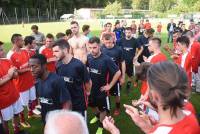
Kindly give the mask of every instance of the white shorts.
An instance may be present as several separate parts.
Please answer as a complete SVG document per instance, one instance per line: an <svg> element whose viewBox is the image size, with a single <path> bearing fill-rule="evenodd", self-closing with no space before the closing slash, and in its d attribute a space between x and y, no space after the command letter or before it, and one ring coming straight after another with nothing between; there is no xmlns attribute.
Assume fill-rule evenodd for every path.
<svg viewBox="0 0 200 134"><path fill-rule="evenodd" d="M1 109L1 111L2 117L4 121L8 121L12 119L14 116L14 115L18 114L24 110L21 102L20 97L15 103L3 109Z"/></svg>
<svg viewBox="0 0 200 134"><path fill-rule="evenodd" d="M32 101L36 99L36 91L35 86L31 87L30 89L23 92L20 92L20 98L23 106L28 106L30 100L31 101Z"/></svg>

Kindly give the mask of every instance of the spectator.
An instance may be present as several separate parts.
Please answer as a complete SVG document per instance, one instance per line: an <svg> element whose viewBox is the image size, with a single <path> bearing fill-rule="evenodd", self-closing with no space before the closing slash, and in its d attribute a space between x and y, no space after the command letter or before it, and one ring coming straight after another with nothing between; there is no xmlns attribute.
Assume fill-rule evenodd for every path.
<svg viewBox="0 0 200 134"><path fill-rule="evenodd" d="M167 42L169 43L170 41L172 44L173 34L173 33L176 27L176 25L173 21L173 20L172 18L170 24L169 22L167 26L168 36Z"/></svg>

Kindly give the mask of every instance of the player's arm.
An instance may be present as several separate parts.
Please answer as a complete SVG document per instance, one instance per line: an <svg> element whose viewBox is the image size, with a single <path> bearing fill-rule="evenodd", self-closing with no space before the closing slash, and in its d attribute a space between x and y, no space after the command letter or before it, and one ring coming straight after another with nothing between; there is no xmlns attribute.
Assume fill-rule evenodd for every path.
<svg viewBox="0 0 200 134"><path fill-rule="evenodd" d="M138 60L138 58L142 53L144 49L142 45L141 47L137 48L136 54L134 58L133 57L133 61L134 63L137 58Z"/></svg>
<svg viewBox="0 0 200 134"><path fill-rule="evenodd" d="M113 78L109 84L110 88L112 88L119 79L121 75L121 71L119 70L118 70L113 77Z"/></svg>
<svg viewBox="0 0 200 134"><path fill-rule="evenodd" d="M7 74L1 78L0 79L0 86L2 86L14 77L14 76L17 71L15 67L13 67L8 70L8 74Z"/></svg>
<svg viewBox="0 0 200 134"><path fill-rule="evenodd" d="M91 90L92 84L92 82L90 78L89 73L85 65L83 63L82 66L79 70L82 71L80 73L82 76L82 78L84 82L84 87L87 94L89 95Z"/></svg>
<svg viewBox="0 0 200 134"><path fill-rule="evenodd" d="M85 83L85 89L87 94L89 95L91 90L92 85L92 81L90 79L89 81Z"/></svg>
<svg viewBox="0 0 200 134"><path fill-rule="evenodd" d="M126 68L125 60L124 59L121 63L121 74L120 83L121 85L124 84L125 80L125 76Z"/></svg>

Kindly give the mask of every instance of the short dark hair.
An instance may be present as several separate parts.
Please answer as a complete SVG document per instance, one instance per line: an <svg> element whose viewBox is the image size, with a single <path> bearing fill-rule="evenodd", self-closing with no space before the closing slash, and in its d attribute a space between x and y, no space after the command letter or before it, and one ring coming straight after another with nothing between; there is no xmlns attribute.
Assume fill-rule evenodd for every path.
<svg viewBox="0 0 200 134"><path fill-rule="evenodd" d="M171 117L175 116L176 118L176 111L178 108L182 108L184 105L184 99L186 99L189 92L189 85L186 72L185 72L183 68L174 63L169 61L164 61L166 62L160 62L156 64L154 64L148 69L147 74L147 80L149 87L150 90L154 90L158 92L162 99L162 102L163 110L165 110L169 109L170 111Z"/></svg>
<svg viewBox="0 0 200 134"><path fill-rule="evenodd" d="M42 65L47 64L47 59L44 55L40 54L36 54L30 57L32 58L29 59L36 59L40 61L38 62Z"/></svg>
<svg viewBox="0 0 200 134"><path fill-rule="evenodd" d="M46 38L50 38L54 39L54 38L53 34L49 33L46 35Z"/></svg>
<svg viewBox="0 0 200 134"><path fill-rule="evenodd" d="M70 46L68 42L64 39L58 39L58 40L54 42L53 47L59 46L58 47L61 49L65 49L66 47L69 51L70 47Z"/></svg>
<svg viewBox="0 0 200 134"><path fill-rule="evenodd" d="M38 30L38 26L36 25L32 25L31 27L32 31L34 29Z"/></svg>
<svg viewBox="0 0 200 134"><path fill-rule="evenodd" d="M106 24L106 28L107 26L108 25L112 25L112 23L108 22Z"/></svg>
<svg viewBox="0 0 200 134"><path fill-rule="evenodd" d="M152 41L158 44L159 47L161 47L161 43L162 43L161 39L157 37L153 37L148 40L151 41Z"/></svg>
<svg viewBox="0 0 200 134"><path fill-rule="evenodd" d="M103 35L103 39L107 40L111 40L113 38L111 34L109 33L107 33Z"/></svg>
<svg viewBox="0 0 200 134"><path fill-rule="evenodd" d="M100 44L100 40L99 37L93 36L95 37L91 37L89 40L90 45L91 44L95 43Z"/></svg>
<svg viewBox="0 0 200 134"><path fill-rule="evenodd" d="M16 43L15 42L18 37L23 37L21 36L23 35L19 34L16 33L12 35L11 40L12 43Z"/></svg>
<svg viewBox="0 0 200 134"><path fill-rule="evenodd" d="M59 39L63 38L65 35L64 33L60 32L56 34L56 38Z"/></svg>
<svg viewBox="0 0 200 134"><path fill-rule="evenodd" d="M71 25L76 24L79 26L78 22L76 21L71 21L70 25L71 23Z"/></svg>
<svg viewBox="0 0 200 134"><path fill-rule="evenodd" d="M84 32L88 30L89 30L90 26L88 25L83 25L82 30Z"/></svg>
<svg viewBox="0 0 200 134"><path fill-rule="evenodd" d="M4 42L0 41L0 46L4 44Z"/></svg>
<svg viewBox="0 0 200 134"><path fill-rule="evenodd" d="M27 46L28 44L32 44L33 40L34 40L36 39L32 36L26 36L24 40L25 44L23 45Z"/></svg>
<svg viewBox="0 0 200 134"><path fill-rule="evenodd" d="M130 27L126 27L125 30L130 31L132 31L132 28Z"/></svg>
<svg viewBox="0 0 200 134"><path fill-rule="evenodd" d="M186 45L186 47L189 47L190 43L190 41L188 37L186 36L180 36L182 37L178 37L176 41L176 42L181 44L182 45Z"/></svg>
<svg viewBox="0 0 200 134"><path fill-rule="evenodd" d="M71 29L67 29L65 33L67 36L72 34L72 33Z"/></svg>

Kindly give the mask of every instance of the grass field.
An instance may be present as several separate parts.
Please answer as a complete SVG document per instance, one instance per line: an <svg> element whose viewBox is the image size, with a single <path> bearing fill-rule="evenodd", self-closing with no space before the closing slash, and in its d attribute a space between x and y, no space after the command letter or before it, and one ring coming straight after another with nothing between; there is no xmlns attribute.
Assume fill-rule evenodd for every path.
<svg viewBox="0 0 200 134"><path fill-rule="evenodd" d="M22 25L9 25L5 26L1 25L0 28L1 33L0 38L1 41L5 42L5 49L8 51L11 47L10 42L10 38L13 33L19 33L23 35L23 36L28 35L30 35L31 31L30 28L32 24L25 24L23 28ZM121 107L121 111L122 111L121 115L117 117L115 117L116 125L120 130L122 134L140 134L142 133L139 128L137 128L131 120L128 115L125 114L124 109L125 108ZM68 27L69 23L60 22L56 23L42 23L38 24L39 28L39 32L40 31L46 34L47 33L53 33L54 35L58 32L65 32L65 30L70 27ZM121 100L122 104L130 104L132 99L136 99L140 96L138 88L133 88L132 86L132 90L131 92L127 97L124 87L122 87ZM29 119L30 123L33 126L29 129L26 130L32 134L42 134L43 132L43 127L41 123L40 119ZM82 22L81 25L84 23L86 24L90 24L91 26L92 35L96 35L98 36L100 31L101 25L99 22ZM195 93L196 94L192 94L191 99L191 100L195 107L198 113L200 113L200 95ZM88 124L89 130L91 134L95 134L97 128L97 124L91 125ZM91 110L89 107L88 112L88 121L93 117L93 113L92 115ZM166 33L163 33L162 35L163 45L166 41ZM113 99L111 99L112 104L111 116L113 112L113 105L114 107Z"/></svg>

